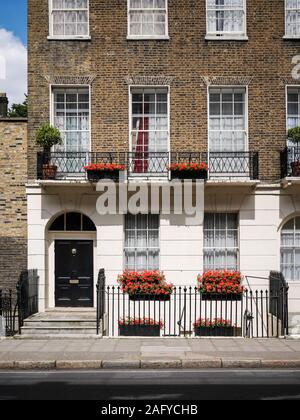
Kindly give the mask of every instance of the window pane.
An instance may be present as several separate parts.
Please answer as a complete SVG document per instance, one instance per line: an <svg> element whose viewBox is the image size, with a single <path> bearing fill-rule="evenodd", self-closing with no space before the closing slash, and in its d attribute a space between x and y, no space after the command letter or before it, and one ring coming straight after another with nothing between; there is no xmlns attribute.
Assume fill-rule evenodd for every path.
<svg viewBox="0 0 300 420"><path fill-rule="evenodd" d="M204 270L215 269L217 270L224 269L238 270L238 219L237 214L215 213L216 214L206 213L204 220Z"/></svg>
<svg viewBox="0 0 300 420"><path fill-rule="evenodd" d="M143 36L147 37L156 36L165 36L167 33L166 23L167 7L165 0L130 0L129 7L129 19L130 35L137 36Z"/></svg>
<svg viewBox="0 0 300 420"><path fill-rule="evenodd" d="M146 270L159 269L159 215L138 215L136 216L130 215L125 216L125 243L124 248L126 269L141 271Z"/></svg>
<svg viewBox="0 0 300 420"><path fill-rule="evenodd" d="M89 15L88 4L87 0L52 0L52 18L53 26L52 31L54 36L84 36L88 35L88 23Z"/></svg>
<svg viewBox="0 0 300 420"><path fill-rule="evenodd" d="M300 228L299 217L297 217L288 221L282 228L281 237L281 269L287 281L300 280Z"/></svg>
<svg viewBox="0 0 300 420"><path fill-rule="evenodd" d="M65 229L65 224L64 226L65 220L65 215L63 214L55 219L55 220L52 224L50 228L50 231L64 231Z"/></svg>
<svg viewBox="0 0 300 420"><path fill-rule="evenodd" d="M66 230L69 231L81 231L81 214L79 213L67 213L66 218Z"/></svg>
<svg viewBox="0 0 300 420"><path fill-rule="evenodd" d="M231 1L223 0L207 0L207 11L208 33L219 34L233 33L242 34L245 32L245 8L244 0L235 0Z"/></svg>

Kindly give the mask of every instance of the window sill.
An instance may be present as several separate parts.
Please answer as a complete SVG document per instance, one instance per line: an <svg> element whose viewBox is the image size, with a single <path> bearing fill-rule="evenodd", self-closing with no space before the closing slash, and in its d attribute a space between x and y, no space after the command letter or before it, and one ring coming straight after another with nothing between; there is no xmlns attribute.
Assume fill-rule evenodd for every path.
<svg viewBox="0 0 300 420"><path fill-rule="evenodd" d="M60 37L48 36L47 39L51 41L89 41L91 40L91 36L72 37Z"/></svg>
<svg viewBox="0 0 300 420"><path fill-rule="evenodd" d="M170 40L170 37L168 36L143 36L127 36L127 40L130 41L158 41L162 40L166 41Z"/></svg>
<svg viewBox="0 0 300 420"><path fill-rule="evenodd" d="M247 35L220 35L222 36L216 35L206 35L205 40L210 41L248 41L249 39Z"/></svg>
<svg viewBox="0 0 300 420"><path fill-rule="evenodd" d="M283 39L286 40L292 40L299 41L300 39L300 35L298 36L294 36L287 35L283 36Z"/></svg>

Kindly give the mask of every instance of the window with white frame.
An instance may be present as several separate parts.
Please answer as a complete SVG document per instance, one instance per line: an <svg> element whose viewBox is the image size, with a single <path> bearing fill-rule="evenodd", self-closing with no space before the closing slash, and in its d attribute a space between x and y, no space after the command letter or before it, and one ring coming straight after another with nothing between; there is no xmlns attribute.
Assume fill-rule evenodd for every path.
<svg viewBox="0 0 300 420"><path fill-rule="evenodd" d="M247 151L247 127L246 104L246 89L241 87L242 88L210 88L209 93L209 148L210 152L242 152Z"/></svg>
<svg viewBox="0 0 300 420"><path fill-rule="evenodd" d="M159 171L164 172L166 165L164 153L168 152L169 144L169 121L168 88L131 88L131 149L134 161L132 170L136 173L145 173Z"/></svg>
<svg viewBox="0 0 300 420"><path fill-rule="evenodd" d="M239 252L238 243L238 215L234 213L206 213L204 220L204 271L228 269L229 270L238 270L238 256Z"/></svg>
<svg viewBox="0 0 300 420"><path fill-rule="evenodd" d="M286 36L289 37L300 37L300 0L285 0L285 4L286 12L285 11L286 19Z"/></svg>
<svg viewBox="0 0 300 420"><path fill-rule="evenodd" d="M281 270L286 280L289 281L295 280L300 281L300 217L296 217L288 221L283 227L281 233Z"/></svg>
<svg viewBox="0 0 300 420"><path fill-rule="evenodd" d="M167 0L128 0L128 36L138 38L163 38L168 36L167 9Z"/></svg>
<svg viewBox="0 0 300 420"><path fill-rule="evenodd" d="M296 88L290 87L287 90L287 129L293 128L296 127L300 125L300 88L294 87Z"/></svg>
<svg viewBox="0 0 300 420"><path fill-rule="evenodd" d="M61 132L63 136L63 145L57 146L57 151L78 152L89 151L90 147L90 99L89 88L53 88L53 123Z"/></svg>
<svg viewBox="0 0 300 420"><path fill-rule="evenodd" d="M224 36L245 36L246 32L246 0L207 0L207 35Z"/></svg>
<svg viewBox="0 0 300 420"><path fill-rule="evenodd" d="M133 215L129 214L125 216L125 244L124 248L125 268L131 271L158 270L159 268L159 256L160 252L159 241L159 230L160 222L159 215L140 215Z"/></svg>
<svg viewBox="0 0 300 420"><path fill-rule="evenodd" d="M74 38L89 37L89 0L50 0L50 36L60 38Z"/></svg>

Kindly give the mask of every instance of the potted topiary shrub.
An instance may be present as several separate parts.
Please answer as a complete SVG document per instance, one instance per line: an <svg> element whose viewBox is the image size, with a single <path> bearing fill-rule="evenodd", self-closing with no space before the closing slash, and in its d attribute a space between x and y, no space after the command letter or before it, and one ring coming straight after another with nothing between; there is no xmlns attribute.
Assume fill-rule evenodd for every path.
<svg viewBox="0 0 300 420"><path fill-rule="evenodd" d="M119 326L120 336L126 336L128 337L133 336L137 336L160 337L160 331L163 327L162 321L157 321L150 318L133 318L127 317L129 318L121 319L119 321Z"/></svg>
<svg viewBox="0 0 300 420"><path fill-rule="evenodd" d="M56 179L57 167L58 166L51 164L51 159L50 154L52 146L58 145L62 143L62 137L60 132L57 128L52 126L48 123L44 123L38 130L36 134L36 141L37 145L42 147L44 152L43 167L43 179Z"/></svg>
<svg viewBox="0 0 300 420"><path fill-rule="evenodd" d="M294 153L294 157L295 161L291 162L292 174L294 176L300 176L300 161L299 157L296 161L295 156L299 156L300 149L299 144L300 146L300 127L298 126L299 127L292 128L288 130L288 140L293 143L294 143L297 148L298 148L297 153Z"/></svg>
<svg viewBox="0 0 300 420"><path fill-rule="evenodd" d="M168 284L163 273L159 271L155 271L133 272L126 270L123 274L118 277L118 281L121 285L123 293L128 294L131 301L170 301L170 296L173 291L173 284Z"/></svg>

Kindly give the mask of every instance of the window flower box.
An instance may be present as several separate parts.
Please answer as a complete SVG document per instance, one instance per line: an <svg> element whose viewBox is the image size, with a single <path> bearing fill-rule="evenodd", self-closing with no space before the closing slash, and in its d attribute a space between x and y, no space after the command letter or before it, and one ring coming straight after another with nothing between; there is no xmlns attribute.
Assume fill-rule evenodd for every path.
<svg viewBox="0 0 300 420"><path fill-rule="evenodd" d="M236 336L236 328L232 325L230 321L221 319L216 319L212 320L208 319L198 319L194 324L194 331L196 336L202 336L206 337L210 336L217 337L232 337Z"/></svg>
<svg viewBox="0 0 300 420"><path fill-rule="evenodd" d="M133 336L148 337L160 337L160 331L163 327L163 323L160 321L156 321L150 318L142 318L144 319L136 318L128 318L119 320L119 328L120 336L124 336L129 337Z"/></svg>
<svg viewBox="0 0 300 420"><path fill-rule="evenodd" d="M225 270L223 271L210 271L206 272L202 275L198 275L198 289L201 294L202 300L229 301L240 301L246 289L245 287L241 285L243 278L240 272L234 271L229 271Z"/></svg>
<svg viewBox="0 0 300 420"><path fill-rule="evenodd" d="M166 283L165 277L163 273L159 271L152 271L136 272L126 271L118 277L118 281L121 285L122 289L122 292L129 295L130 300L135 301L169 301L171 295L173 291L173 285Z"/></svg>
<svg viewBox="0 0 300 420"><path fill-rule="evenodd" d="M206 180L208 175L208 167L206 163L180 163L176 164L173 164L168 167L171 173L171 179L179 179L183 180L184 179L191 180L202 179Z"/></svg>
<svg viewBox="0 0 300 420"><path fill-rule="evenodd" d="M149 293L147 294L129 294L129 299L132 301L161 301L163 302L170 301L170 294L164 294L166 295L160 294L154 294Z"/></svg>
<svg viewBox="0 0 300 420"><path fill-rule="evenodd" d="M235 293L201 293L201 299L204 301L225 301L229 302L234 301L232 302L240 301L242 300L243 294L239 293L233 294Z"/></svg>
<svg viewBox="0 0 300 420"><path fill-rule="evenodd" d="M119 180L120 171L121 172L125 171L125 165L113 164L108 164L104 163L106 164L91 164L84 167L84 168L87 173L87 177L89 181L94 182L98 182L98 181L103 179L107 179L115 181Z"/></svg>

